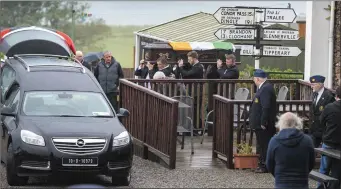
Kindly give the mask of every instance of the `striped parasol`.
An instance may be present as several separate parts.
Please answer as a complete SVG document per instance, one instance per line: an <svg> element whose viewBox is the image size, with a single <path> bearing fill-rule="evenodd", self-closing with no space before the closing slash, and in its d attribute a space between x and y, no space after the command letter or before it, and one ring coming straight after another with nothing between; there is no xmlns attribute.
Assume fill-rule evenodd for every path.
<svg viewBox="0 0 341 189"><path fill-rule="evenodd" d="M188 51L195 50L199 51L210 50L218 49L225 50L231 50L235 51L235 48L233 44L229 42L169 42L169 43L175 51Z"/></svg>

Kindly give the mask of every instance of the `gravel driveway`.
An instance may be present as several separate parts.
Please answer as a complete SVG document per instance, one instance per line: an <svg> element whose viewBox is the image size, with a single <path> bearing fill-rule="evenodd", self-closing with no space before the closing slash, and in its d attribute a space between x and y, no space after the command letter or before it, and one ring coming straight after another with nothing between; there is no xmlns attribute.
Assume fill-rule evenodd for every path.
<svg viewBox="0 0 341 189"><path fill-rule="evenodd" d="M134 160L132 180L130 188L213 188L260 188L273 188L274 178L269 174L256 174L247 170L228 170L200 169L182 170L184 169L169 170L155 163L140 158L135 156ZM103 176L93 177L80 177L66 178L30 178L29 185L24 188L29 188L61 186L66 186L83 182L84 183L94 183L109 186L111 179ZM6 180L5 169L2 165L0 168L0 188L8 188ZM310 185L314 188L316 187L316 183L312 181Z"/></svg>

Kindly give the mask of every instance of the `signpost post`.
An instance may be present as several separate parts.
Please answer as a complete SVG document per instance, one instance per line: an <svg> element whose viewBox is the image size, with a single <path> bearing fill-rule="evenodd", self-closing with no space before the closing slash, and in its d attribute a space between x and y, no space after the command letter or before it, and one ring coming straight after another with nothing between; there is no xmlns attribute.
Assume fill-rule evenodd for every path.
<svg viewBox="0 0 341 189"><path fill-rule="evenodd" d="M293 8L270 8L248 7L220 7L213 15L216 20L221 24L225 25L244 26L248 26L248 28L237 28L233 27L227 28L219 28L214 35L220 40L255 40L255 46L251 45L242 45L241 51L241 55L254 56L255 60L255 69L259 69L259 59L263 56L288 57L298 56L302 51L297 47L267 46L260 45L261 40L299 40L299 32L295 30L265 29L264 30L262 25L264 22L275 23L293 23L297 16Z"/></svg>

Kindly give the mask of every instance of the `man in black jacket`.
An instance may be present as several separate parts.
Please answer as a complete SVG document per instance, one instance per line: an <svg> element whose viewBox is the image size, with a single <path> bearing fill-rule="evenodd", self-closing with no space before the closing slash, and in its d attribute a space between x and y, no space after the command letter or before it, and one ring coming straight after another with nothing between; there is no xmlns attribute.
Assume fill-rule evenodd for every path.
<svg viewBox="0 0 341 189"><path fill-rule="evenodd" d="M257 87L257 91L252 102L250 109L250 114L249 118L251 127L255 131L257 143L256 149L256 153L260 155L259 158L259 162L258 167L255 172L258 173L264 173L268 172L265 165L267 150L269 141L276 131L275 125L277 108L276 107L276 98L275 91L272 85L266 79L267 75L262 69L257 69L254 73L254 79L253 77L254 82Z"/></svg>
<svg viewBox="0 0 341 189"><path fill-rule="evenodd" d="M239 71L236 65L235 64L236 57L232 54L227 54L226 57L226 65L223 65L223 62L218 60L217 62L217 66L218 70L217 70L221 79L238 79L239 77Z"/></svg>
<svg viewBox="0 0 341 189"><path fill-rule="evenodd" d="M147 68L145 60L141 60L140 63L139 67L136 69L134 74L135 76L139 76L140 78L145 79L147 78L149 72L148 71L148 66Z"/></svg>
<svg viewBox="0 0 341 189"><path fill-rule="evenodd" d="M175 78L173 71L173 69L168 63L166 57L161 56L161 57L158 58L156 62L157 62L158 71L160 71L164 73L166 77L171 77Z"/></svg>
<svg viewBox="0 0 341 189"><path fill-rule="evenodd" d="M320 123L325 127L322 138L323 141L322 148L333 149L341 150L341 100L340 102L341 94L341 89L339 86L336 90L336 101L327 105L324 109L320 117ZM320 165L320 173L328 175L331 170L331 176L341 181L341 168L340 161L326 156L322 155ZM330 188L340 188L339 183L334 183L336 184ZM323 188L319 182L318 188Z"/></svg>
<svg viewBox="0 0 341 189"><path fill-rule="evenodd" d="M203 79L204 75L204 66L199 62L198 58L198 54L196 51L192 51L187 54L189 64L190 64L187 68L185 67L182 59L178 62L179 66L179 71L183 79ZM200 84L199 91L198 93L197 90L192 91L192 87L189 87L188 91L190 96L194 96L194 124L198 129L202 124L201 114L202 98L202 92L203 88ZM197 122L197 116L199 116L199 122ZM197 115L197 111L199 108L199 115Z"/></svg>
<svg viewBox="0 0 341 189"><path fill-rule="evenodd" d="M335 101L334 94L333 96L332 92L325 88L324 85L325 77L319 75L315 75L315 76L310 77L311 86L313 90L313 94L312 99L313 100L312 111L313 119L312 124L310 128L310 133L314 142L315 149L321 145L323 131L325 126L324 125L320 123L320 116L324 109L326 105Z"/></svg>
<svg viewBox="0 0 341 189"><path fill-rule="evenodd" d="M188 58L188 61L190 65L187 69L184 66L183 60L180 60L179 63L179 67L180 73L183 79L203 79L204 73L204 68L202 64L201 65L198 59L198 54L196 51L192 51L187 54Z"/></svg>

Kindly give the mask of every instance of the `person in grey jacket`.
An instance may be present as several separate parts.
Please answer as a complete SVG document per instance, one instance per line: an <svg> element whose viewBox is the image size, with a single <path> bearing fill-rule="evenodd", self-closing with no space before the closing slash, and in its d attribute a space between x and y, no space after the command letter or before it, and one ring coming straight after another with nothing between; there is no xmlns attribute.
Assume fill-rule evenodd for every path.
<svg viewBox="0 0 341 189"><path fill-rule="evenodd" d="M119 83L119 79L124 77L123 71L121 66L119 62L116 61L111 52L107 51L104 54L104 58L97 66L94 72L94 74L106 95L116 112L118 111L118 104L117 100Z"/></svg>

